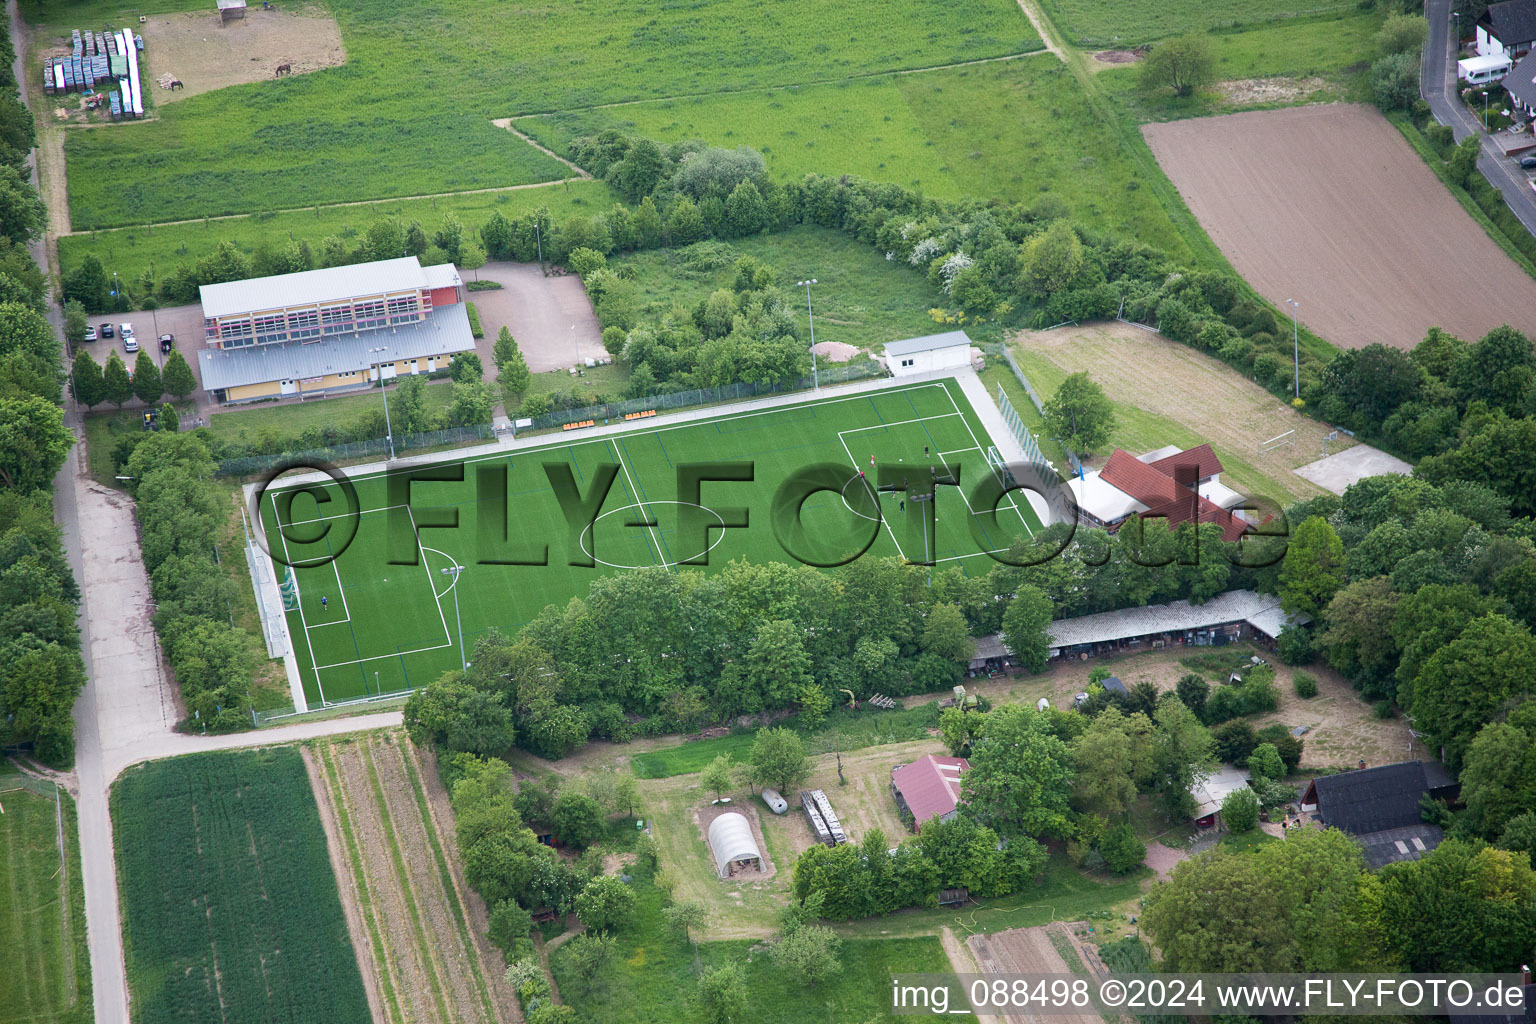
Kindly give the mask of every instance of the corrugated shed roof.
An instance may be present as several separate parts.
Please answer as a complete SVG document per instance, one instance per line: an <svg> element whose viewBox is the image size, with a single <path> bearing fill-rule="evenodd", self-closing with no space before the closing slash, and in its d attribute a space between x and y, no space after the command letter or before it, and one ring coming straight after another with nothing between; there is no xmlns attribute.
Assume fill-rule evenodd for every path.
<svg viewBox="0 0 1536 1024"><path fill-rule="evenodd" d="M1317 778L1313 784L1317 799L1317 814L1322 823L1357 835L1422 824L1419 802L1429 788L1423 764L1416 760L1346 772Z"/></svg>
<svg viewBox="0 0 1536 1024"><path fill-rule="evenodd" d="M329 374L365 370L377 360L368 350L383 347L389 351L379 357L386 361L448 355L476 348L464 305L458 304L435 310L423 322L328 339L314 344L290 343L248 346L234 349L203 349L197 354L205 390L224 389L279 380L311 378Z"/></svg>
<svg viewBox="0 0 1536 1024"><path fill-rule="evenodd" d="M1363 849L1367 865L1374 870L1390 863L1420 859L1434 850L1443 841L1443 832L1440 827L1422 822L1416 825L1384 830L1354 836Z"/></svg>
<svg viewBox="0 0 1536 1024"><path fill-rule="evenodd" d="M1155 633L1204 628L1227 623L1245 621L1257 626L1260 621L1272 626L1277 616L1282 623L1286 617L1279 610L1279 598L1249 590L1223 592L1202 605L1192 605L1186 600L1099 613L1054 621L1049 628L1054 648L1123 639Z"/></svg>
<svg viewBox="0 0 1536 1024"><path fill-rule="evenodd" d="M918 827L933 817L941 817L955 810L960 797L960 775L969 767L967 759L928 755L909 764L896 768L892 774L893 783L901 794Z"/></svg>
<svg viewBox="0 0 1536 1024"><path fill-rule="evenodd" d="M427 287L428 279L416 256L400 258L201 286L199 290L205 317L219 317L292 306L314 304L368 295Z"/></svg>
<svg viewBox="0 0 1536 1024"><path fill-rule="evenodd" d="M1221 803L1231 792L1248 787L1248 781L1245 773L1231 765L1223 764L1200 784L1192 787L1190 791L1198 806L1193 817L1200 818L1219 811Z"/></svg>
<svg viewBox="0 0 1536 1024"><path fill-rule="evenodd" d="M749 822L741 813L727 812L714 819L708 827L709 843L720 877L729 875L729 864L733 861L751 858L761 860L761 855L753 838Z"/></svg>
<svg viewBox="0 0 1536 1024"><path fill-rule="evenodd" d="M920 352L951 348L963 345L968 346L973 343L963 331L951 331L938 334L894 341L886 344L884 348L886 356L902 356Z"/></svg>

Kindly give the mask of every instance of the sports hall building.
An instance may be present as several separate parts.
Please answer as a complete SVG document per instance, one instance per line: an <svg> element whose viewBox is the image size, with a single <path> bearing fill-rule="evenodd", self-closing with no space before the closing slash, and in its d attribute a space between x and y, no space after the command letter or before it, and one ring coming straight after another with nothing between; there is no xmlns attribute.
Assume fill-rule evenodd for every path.
<svg viewBox="0 0 1536 1024"><path fill-rule="evenodd" d="M219 402L235 403L273 397L315 395L369 386L381 376L386 380L400 374L428 373L447 366L455 354L476 348L465 308L463 283L452 264L422 267L415 256L204 286L200 287L206 346L198 355L203 387Z"/></svg>

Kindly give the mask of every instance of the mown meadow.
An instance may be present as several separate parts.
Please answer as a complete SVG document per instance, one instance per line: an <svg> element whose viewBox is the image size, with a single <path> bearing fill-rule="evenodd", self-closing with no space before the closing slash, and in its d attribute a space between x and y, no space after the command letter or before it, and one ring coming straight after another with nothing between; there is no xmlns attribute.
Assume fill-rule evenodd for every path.
<svg viewBox="0 0 1536 1024"><path fill-rule="evenodd" d="M349 57L342 67L206 93L163 108L155 121L68 134L70 212L77 230L349 200L428 194L559 179L567 169L490 122L497 117L637 100L822 81L1022 53L1042 44L1012 0L911 0L895 6L873 0L828 5L809 0L763 5L746 0L715 0L707 6L595 0L582 4L512 8L466 0L445 0L429 10L388 0L331 0ZM96 15L101 4L68 7L70 17ZM50 22L65 16L50 8Z"/></svg>
<svg viewBox="0 0 1536 1024"><path fill-rule="evenodd" d="M1358 6L1355 0L1118 0L1114 4L1100 0L1042 0L1056 26L1074 42L1085 47L1126 47L1185 32L1228 27L1246 27L1296 16L1329 11L1350 11Z"/></svg>

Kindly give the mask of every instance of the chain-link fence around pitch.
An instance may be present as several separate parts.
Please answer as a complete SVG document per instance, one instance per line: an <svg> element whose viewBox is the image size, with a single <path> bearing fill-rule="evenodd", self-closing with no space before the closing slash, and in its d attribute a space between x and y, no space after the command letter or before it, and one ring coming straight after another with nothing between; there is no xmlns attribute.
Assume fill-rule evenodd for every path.
<svg viewBox="0 0 1536 1024"><path fill-rule="evenodd" d="M689 390L576 408L559 410L532 418L532 429L539 430L588 421L611 421L635 413L652 411L661 412L683 408L721 403L764 395L788 393L812 389L815 384L841 383L881 376L885 371L876 361L867 360L843 364L829 364L820 368L817 378L807 377L791 384L769 385L741 382L723 386Z"/></svg>
<svg viewBox="0 0 1536 1024"><path fill-rule="evenodd" d="M1008 348L1004 345L1001 352L1018 382L1025 390L1037 411L1043 415L1043 401L1028 379ZM1081 461L1072 450L1063 444L1063 449L1072 468L1073 474L1082 477L1084 470ZM999 395L1002 402L1006 399L999 384ZM1015 433L1024 428L1021 419ZM1015 410L1014 418L1019 419ZM1026 451L1030 450L1026 444Z"/></svg>
<svg viewBox="0 0 1536 1024"><path fill-rule="evenodd" d="M263 472L275 466L294 459L319 460L335 463L357 459L384 458L390 454L391 446L388 438L381 437L308 449L296 449L275 453L225 459L218 464L216 474L241 476ZM396 436L392 447L396 455L407 451L449 447L480 441L490 441L496 437L491 424L470 425Z"/></svg>

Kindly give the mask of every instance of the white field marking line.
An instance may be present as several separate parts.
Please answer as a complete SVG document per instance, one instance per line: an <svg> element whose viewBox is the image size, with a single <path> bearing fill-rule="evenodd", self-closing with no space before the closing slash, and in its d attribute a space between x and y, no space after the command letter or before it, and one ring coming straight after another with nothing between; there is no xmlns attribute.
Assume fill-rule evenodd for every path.
<svg viewBox="0 0 1536 1024"><path fill-rule="evenodd" d="M453 637L446 624L446 618L440 597L436 592L431 575L431 569L425 556L418 528L414 520L414 515L408 504L406 509L411 521L413 534L417 542L420 559L424 570L428 576L429 588L434 595L434 600L438 607L447 645L452 647ZM453 565L458 565L457 560L452 558Z"/></svg>
<svg viewBox="0 0 1536 1024"><path fill-rule="evenodd" d="M331 563L336 576L338 591L341 597L346 618L343 621L350 623L351 620L349 607L346 600L345 591L345 587L341 579L339 571L338 559L333 559Z"/></svg>
<svg viewBox="0 0 1536 1024"><path fill-rule="evenodd" d="M897 548L898 554L903 560L908 561L896 537L894 530L879 507L878 500L878 490L877 493L877 510L879 513L879 522L884 525L893 542ZM846 440L844 440L840 431L838 437L851 463L855 472L862 472L857 462L853 457L848 447ZM926 530L926 523L924 527Z"/></svg>
<svg viewBox="0 0 1536 1024"><path fill-rule="evenodd" d="M318 516L313 518L301 520L290 520L289 526L306 525L340 519L350 518L354 515L360 516L364 514L387 511L398 508L407 508L411 506L403 505L383 506L375 508L362 508L356 513L349 512L326 516Z"/></svg>
<svg viewBox="0 0 1536 1024"><path fill-rule="evenodd" d="M422 552L430 551L441 555L451 563L449 564L458 565L457 561L446 553L438 549L421 545ZM456 587L460 573L451 575L452 582L443 592L434 596L445 597Z"/></svg>
<svg viewBox="0 0 1536 1024"><path fill-rule="evenodd" d="M974 447L968 447L966 448L945 451L941 451L938 453L941 457L955 454L960 454L965 452L981 450L980 448Z"/></svg>
<svg viewBox="0 0 1536 1024"><path fill-rule="evenodd" d="M944 392L950 399L956 411L956 415L960 415L962 421L971 437L976 448L985 451L969 424L961 414L953 394L945 387ZM1018 506L1015 497L1016 491L1009 491L1008 495L1010 503L1019 517L1027 532L1033 538L1033 532ZM970 508L968 499L966 499L967 508L974 516L975 510ZM989 470L995 472L989 465Z"/></svg>
<svg viewBox="0 0 1536 1024"><path fill-rule="evenodd" d="M607 438L609 445L623 470L629 485L632 496L642 515L649 518L645 503L639 494L626 463L621 454L617 445L612 438ZM654 526L647 526L660 563L671 570L676 568L663 552L662 547L656 534Z"/></svg>
<svg viewBox="0 0 1536 1024"><path fill-rule="evenodd" d="M515 458L525 458L559 450L564 450L596 444L611 443L612 437L639 438L653 434L727 423L753 418L818 408L854 401L865 401L874 395L894 395L931 388L944 388L941 380L903 386L872 392L867 392L835 398L813 398L802 404L778 406L771 408L739 413L713 420L696 419L640 430L636 432L565 442L554 441L546 446L519 450L511 455ZM506 450L458 460L467 465L483 461L508 460L510 455ZM377 479L387 474L387 470L352 478L353 482ZM440 453L445 456L441 461L452 461L452 451ZM880 424L875 427L857 429L875 429L892 424ZM438 462L420 464L433 466ZM954 414L937 414L944 417Z"/></svg>
<svg viewBox="0 0 1536 1024"><path fill-rule="evenodd" d="M918 417L903 421L892 421L868 426L844 429L838 432L840 436L844 434L886 429L892 427L926 422L932 420L951 417L960 414L956 413L941 413L928 416Z"/></svg>
<svg viewBox="0 0 1536 1024"><path fill-rule="evenodd" d="M319 668L315 656L314 647L309 634L309 627L302 608L302 596L296 571L293 571L293 580L295 605L300 617L311 659L312 669L317 689L319 693L322 706L326 704L323 688L319 675ZM274 497L272 509L275 523L284 547L285 559L291 563L291 555L282 525L275 498ZM292 570L292 564L287 567Z"/></svg>

